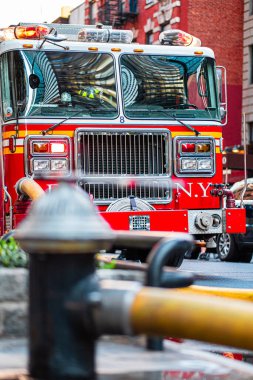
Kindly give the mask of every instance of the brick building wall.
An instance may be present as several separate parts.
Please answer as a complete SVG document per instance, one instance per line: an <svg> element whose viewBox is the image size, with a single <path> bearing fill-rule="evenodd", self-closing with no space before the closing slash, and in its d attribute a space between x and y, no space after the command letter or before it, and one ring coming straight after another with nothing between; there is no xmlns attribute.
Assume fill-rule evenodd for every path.
<svg viewBox="0 0 253 380"><path fill-rule="evenodd" d="M243 51L243 106L242 110L245 115L247 130L246 142L252 144L253 144L253 0L244 0L244 28Z"/></svg>
<svg viewBox="0 0 253 380"><path fill-rule="evenodd" d="M228 124L224 129L224 139L225 145L231 145L240 144L241 140L242 110L242 76L243 54L243 13L244 11L243 0L228 0L224 1L218 0L186 0L181 3L188 3L187 10L187 31L192 34L198 36L201 40L203 45L213 49L216 57L217 65L225 66L227 71L228 97Z"/></svg>

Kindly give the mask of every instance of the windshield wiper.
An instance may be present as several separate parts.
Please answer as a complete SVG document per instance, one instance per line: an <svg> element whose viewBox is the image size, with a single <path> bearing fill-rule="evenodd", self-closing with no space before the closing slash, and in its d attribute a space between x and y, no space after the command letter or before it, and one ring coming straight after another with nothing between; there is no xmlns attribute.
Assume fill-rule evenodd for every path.
<svg viewBox="0 0 253 380"><path fill-rule="evenodd" d="M172 114L168 113L165 111L163 111L163 112L174 120L176 121L187 128L194 132L196 136L200 135L200 132L195 129L195 128L190 125L183 122L175 116Z"/></svg>
<svg viewBox="0 0 253 380"><path fill-rule="evenodd" d="M65 118L61 121L44 130L41 131L41 133L43 136L47 134L48 132L52 131L57 127L67 121L83 112L85 110L81 109L83 110L80 110L74 114L70 116Z"/></svg>
<svg viewBox="0 0 253 380"><path fill-rule="evenodd" d="M131 112L146 112L153 115L155 113L163 113L167 116L176 121L187 128L194 132L196 136L200 135L200 132L198 131L193 127L185 123L179 119L174 115L170 113L169 114L166 110L158 109L159 110L155 109L154 110L146 109L132 109Z"/></svg>

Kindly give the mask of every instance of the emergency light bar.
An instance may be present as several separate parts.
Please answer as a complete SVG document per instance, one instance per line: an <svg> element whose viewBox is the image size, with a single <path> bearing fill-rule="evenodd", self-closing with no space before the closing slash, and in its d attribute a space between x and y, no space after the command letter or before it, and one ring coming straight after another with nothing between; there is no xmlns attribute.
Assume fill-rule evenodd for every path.
<svg viewBox="0 0 253 380"><path fill-rule="evenodd" d="M79 41L88 42L103 42L124 43L131 43L133 39L133 32L130 30L105 29L91 29L85 28L80 31L78 35L78 39Z"/></svg>
<svg viewBox="0 0 253 380"><path fill-rule="evenodd" d="M159 35L159 39L161 43L161 44L165 45L178 46L188 46L197 47L201 46L201 40L197 38L192 35L185 32L177 29L176 29L164 31Z"/></svg>
<svg viewBox="0 0 253 380"><path fill-rule="evenodd" d="M130 44L133 39L133 32L130 30L121 30L113 29L109 26L79 25L45 24L19 24L18 26L0 29L0 42L15 39L27 39L40 40L51 36L51 31L64 34L65 39L70 41L93 42L104 42L121 43Z"/></svg>

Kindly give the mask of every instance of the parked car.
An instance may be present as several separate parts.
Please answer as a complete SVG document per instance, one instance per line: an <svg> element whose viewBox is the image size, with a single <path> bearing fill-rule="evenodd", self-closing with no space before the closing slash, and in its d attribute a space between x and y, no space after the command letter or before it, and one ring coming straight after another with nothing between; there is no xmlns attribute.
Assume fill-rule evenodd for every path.
<svg viewBox="0 0 253 380"><path fill-rule="evenodd" d="M247 187L243 197L243 203L246 210L246 234L229 234L227 233L219 234L216 239L216 250L219 257L221 261L240 262L250 263L253 253L253 178L249 178L247 181ZM242 192L243 192L245 181L241 181L235 183L231 188L235 196L237 206L240 207L240 201Z"/></svg>

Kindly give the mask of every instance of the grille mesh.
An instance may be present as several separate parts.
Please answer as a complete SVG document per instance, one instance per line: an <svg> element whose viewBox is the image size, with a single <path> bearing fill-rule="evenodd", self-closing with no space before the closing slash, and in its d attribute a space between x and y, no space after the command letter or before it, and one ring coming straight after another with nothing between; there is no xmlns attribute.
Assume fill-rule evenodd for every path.
<svg viewBox="0 0 253 380"><path fill-rule="evenodd" d="M169 192L168 176L168 133L162 132L121 132L109 131L105 132L97 131L78 131L78 165L79 177L84 178L88 183L82 185L87 192L93 195L95 201L110 202L131 195L150 201L168 201ZM131 187L129 183L131 178L140 178L141 182L137 182ZM114 182L115 177L125 179L125 181Z"/></svg>

